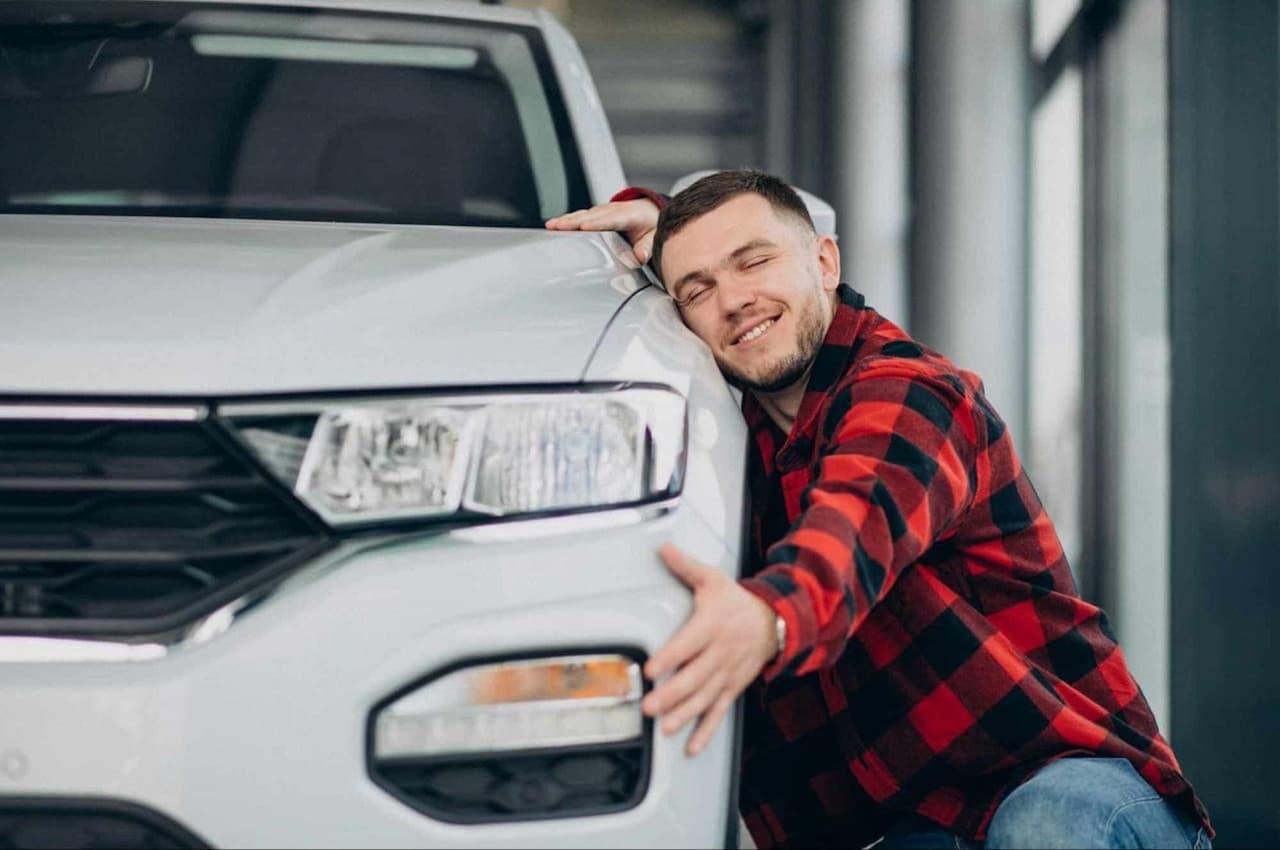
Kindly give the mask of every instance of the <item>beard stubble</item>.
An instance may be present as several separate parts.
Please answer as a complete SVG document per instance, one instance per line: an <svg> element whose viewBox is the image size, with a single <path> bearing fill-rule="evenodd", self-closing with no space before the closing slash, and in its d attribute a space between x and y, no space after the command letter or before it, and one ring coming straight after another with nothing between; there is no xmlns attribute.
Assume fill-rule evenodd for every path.
<svg viewBox="0 0 1280 850"><path fill-rule="evenodd" d="M820 289L797 316L796 349L765 365L752 377L716 357L717 364L727 380L734 386L760 394L772 394L788 388L805 377L817 355L825 336L821 305Z"/></svg>

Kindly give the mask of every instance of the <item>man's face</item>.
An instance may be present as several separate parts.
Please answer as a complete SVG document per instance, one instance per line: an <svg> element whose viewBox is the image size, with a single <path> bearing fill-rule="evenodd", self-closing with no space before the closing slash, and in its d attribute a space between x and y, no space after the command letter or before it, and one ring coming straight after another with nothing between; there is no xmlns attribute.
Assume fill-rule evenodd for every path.
<svg viewBox="0 0 1280 850"><path fill-rule="evenodd" d="M802 379L816 356L832 317L832 295L839 283L839 254L833 238L816 236L797 217L777 212L762 196L746 192L685 225L664 243L661 272L687 326L708 345L726 378L743 388L760 393L777 393Z"/></svg>

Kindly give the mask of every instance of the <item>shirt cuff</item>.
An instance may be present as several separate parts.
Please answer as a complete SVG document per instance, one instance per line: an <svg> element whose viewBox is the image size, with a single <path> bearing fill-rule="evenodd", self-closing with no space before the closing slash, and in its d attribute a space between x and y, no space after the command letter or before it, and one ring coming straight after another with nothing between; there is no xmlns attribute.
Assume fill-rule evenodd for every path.
<svg viewBox="0 0 1280 850"><path fill-rule="evenodd" d="M777 616L781 616L786 624L786 633L785 644L775 658L762 670L760 675L765 682L769 682L786 672L801 650L801 636L799 632L799 624L793 606L782 604L785 595L767 581L755 577L740 580L740 585L769 606Z"/></svg>
<svg viewBox="0 0 1280 850"><path fill-rule="evenodd" d="M651 189L640 187L626 187L611 197L611 201L616 202L643 199L651 201L660 210L664 209L668 204L670 200L668 196Z"/></svg>

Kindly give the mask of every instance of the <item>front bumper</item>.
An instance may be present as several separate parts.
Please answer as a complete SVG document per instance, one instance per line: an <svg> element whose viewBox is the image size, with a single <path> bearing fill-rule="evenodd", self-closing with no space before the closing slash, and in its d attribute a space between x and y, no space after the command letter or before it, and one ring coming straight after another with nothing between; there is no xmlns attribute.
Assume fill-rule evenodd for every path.
<svg viewBox="0 0 1280 850"><path fill-rule="evenodd" d="M431 819L394 798L372 780L367 767L367 727L371 709L386 697L425 675L469 659L627 647L650 655L674 633L689 611L689 594L667 573L655 552L667 540L733 575L739 553L685 504L653 517L630 511L513 523L342 546L303 568L250 610L214 615L193 641L164 648L132 648L133 661L49 660L51 643L37 639L0 637L0 758L22 768L0 774L0 796L108 798L145 806L173 819L214 846L540 847L717 846L725 841L735 769L735 731L725 726L697 759L683 755L684 736L652 735L647 791L636 807L613 814L491 824L454 824Z"/></svg>

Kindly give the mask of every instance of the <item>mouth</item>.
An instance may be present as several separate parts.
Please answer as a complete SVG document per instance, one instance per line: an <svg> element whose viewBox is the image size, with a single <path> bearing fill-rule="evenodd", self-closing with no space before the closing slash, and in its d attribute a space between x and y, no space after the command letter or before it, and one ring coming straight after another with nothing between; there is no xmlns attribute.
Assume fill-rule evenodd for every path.
<svg viewBox="0 0 1280 850"><path fill-rule="evenodd" d="M732 340L731 345L736 346L745 345L757 341L766 335L772 328L779 317L776 316L767 318L752 325Z"/></svg>

